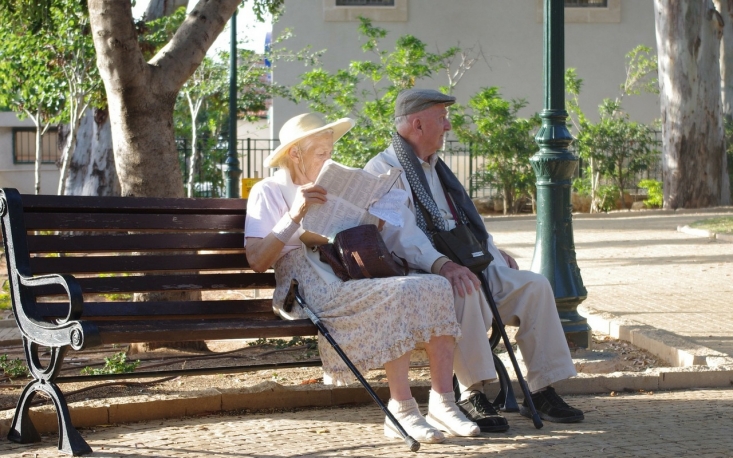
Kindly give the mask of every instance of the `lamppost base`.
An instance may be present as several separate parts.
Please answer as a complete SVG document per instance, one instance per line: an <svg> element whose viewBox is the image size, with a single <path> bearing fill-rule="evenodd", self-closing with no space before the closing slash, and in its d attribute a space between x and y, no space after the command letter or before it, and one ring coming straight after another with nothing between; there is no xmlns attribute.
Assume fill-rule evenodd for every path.
<svg viewBox="0 0 733 458"><path fill-rule="evenodd" d="M567 340L577 347L590 349L592 342L592 330L588 323L586 318L581 315L577 312L577 307L586 297L576 298L569 301L558 301L557 304L560 321Z"/></svg>

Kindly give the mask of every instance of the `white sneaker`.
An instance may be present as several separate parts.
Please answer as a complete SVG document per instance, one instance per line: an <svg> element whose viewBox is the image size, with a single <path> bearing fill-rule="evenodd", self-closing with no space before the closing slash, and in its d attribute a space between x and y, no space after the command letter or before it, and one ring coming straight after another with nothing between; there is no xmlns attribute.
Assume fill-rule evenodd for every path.
<svg viewBox="0 0 733 458"><path fill-rule="evenodd" d="M480 435L480 427L475 423L471 421L461 412L456 404L453 392L442 394L437 393L431 390L430 393L428 414L426 420L432 426L453 436L470 437Z"/></svg>
<svg viewBox="0 0 733 458"><path fill-rule="evenodd" d="M404 401L396 401L391 399L388 404L388 408L400 424L411 437L421 443L442 443L445 439L445 435L440 431L430 425L422 415L414 398ZM384 427L384 433L386 437L402 439L397 429L386 416Z"/></svg>

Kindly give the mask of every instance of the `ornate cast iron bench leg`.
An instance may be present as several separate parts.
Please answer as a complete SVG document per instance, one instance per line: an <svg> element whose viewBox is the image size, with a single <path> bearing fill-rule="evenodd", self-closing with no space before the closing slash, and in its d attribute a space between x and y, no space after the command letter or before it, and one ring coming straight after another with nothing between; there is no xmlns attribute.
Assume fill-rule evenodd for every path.
<svg viewBox="0 0 733 458"><path fill-rule="evenodd" d="M54 381L59 372L68 347L51 348L51 359L47 367L43 368L38 357L39 346L23 336L23 344L30 371L35 380L29 383L24 389L18 402L13 420L8 435L9 440L23 444L40 442L41 438L30 418L29 408L37 392L43 392L51 399L56 410L59 427L59 437L58 448L61 452L75 456L92 453L91 448L74 427L71 421L68 406L63 394Z"/></svg>

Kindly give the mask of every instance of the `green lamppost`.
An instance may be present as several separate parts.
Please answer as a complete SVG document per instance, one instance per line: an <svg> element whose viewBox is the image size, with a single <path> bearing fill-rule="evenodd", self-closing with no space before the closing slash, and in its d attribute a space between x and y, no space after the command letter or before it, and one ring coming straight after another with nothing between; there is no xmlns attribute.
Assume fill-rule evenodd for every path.
<svg viewBox="0 0 733 458"><path fill-rule="evenodd" d="M240 179L242 171L239 166L239 161L237 155L237 71L237 45L236 22L237 13L235 11L231 19L230 58L229 115L229 137L228 152L223 171L225 178L225 194L227 198L240 198Z"/></svg>
<svg viewBox="0 0 733 458"><path fill-rule="evenodd" d="M566 125L567 113L565 109L564 62L564 0L544 0L544 93L545 97L544 108L541 113L542 125L535 139L541 150L530 159L537 178L537 235L531 270L547 277L553 288L558 312L567 338L576 345L587 348L590 343L590 329L586 319L577 312L577 307L587 296L577 263L573 238L572 221L571 190L572 177L578 162L577 158L568 148L572 140Z"/></svg>

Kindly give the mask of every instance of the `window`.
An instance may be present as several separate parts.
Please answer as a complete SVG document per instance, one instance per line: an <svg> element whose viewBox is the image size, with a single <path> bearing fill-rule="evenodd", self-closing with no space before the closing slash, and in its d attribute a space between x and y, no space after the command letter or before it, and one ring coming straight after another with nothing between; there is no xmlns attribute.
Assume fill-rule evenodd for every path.
<svg viewBox="0 0 733 458"><path fill-rule="evenodd" d="M408 0L323 0L324 21L329 22L358 22L360 17L365 17L375 22L406 22L408 18Z"/></svg>
<svg viewBox="0 0 733 458"><path fill-rule="evenodd" d="M27 163L35 163L36 150L35 143L36 130L32 128L13 128L13 161L18 164ZM58 135L56 129L50 127L42 137L42 146L41 159L43 163L56 163L60 158L60 153L57 144Z"/></svg>
<svg viewBox="0 0 733 458"><path fill-rule="evenodd" d="M336 0L336 6L395 6L395 0Z"/></svg>
<svg viewBox="0 0 733 458"><path fill-rule="evenodd" d="M564 0L564 7L565 23L621 23L621 0ZM537 0L536 7L536 22L541 24L543 22L544 0Z"/></svg>
<svg viewBox="0 0 733 458"><path fill-rule="evenodd" d="M601 7L605 8L608 7L608 0L564 0L565 7Z"/></svg>

